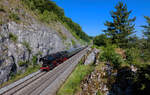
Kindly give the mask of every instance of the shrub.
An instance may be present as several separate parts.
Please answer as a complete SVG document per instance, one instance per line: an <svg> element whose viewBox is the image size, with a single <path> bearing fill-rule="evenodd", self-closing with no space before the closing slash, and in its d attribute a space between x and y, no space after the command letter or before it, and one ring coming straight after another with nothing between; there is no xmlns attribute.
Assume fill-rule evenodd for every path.
<svg viewBox="0 0 150 95"><path fill-rule="evenodd" d="M17 42L18 38L17 35L14 34L10 32L9 35L9 37L12 41Z"/></svg>
<svg viewBox="0 0 150 95"><path fill-rule="evenodd" d="M107 37L106 35L102 34L100 35L95 37L93 41L94 44L98 46L106 46L109 42L110 44L110 41Z"/></svg>
<svg viewBox="0 0 150 95"><path fill-rule="evenodd" d="M10 13L9 18L15 21L15 22L19 22L20 20L20 16L19 18L18 14L12 13Z"/></svg>
<svg viewBox="0 0 150 95"><path fill-rule="evenodd" d="M149 62L150 60L150 53L148 49L144 49L146 50L142 50L144 51L142 52L140 57L145 61L143 62Z"/></svg>
<svg viewBox="0 0 150 95"><path fill-rule="evenodd" d="M33 56L32 59L33 66L38 65L36 64L37 62L37 58L38 60L37 56Z"/></svg>
<svg viewBox="0 0 150 95"><path fill-rule="evenodd" d="M131 65L132 64L137 64L138 62L137 61L140 56L139 51L139 50L135 48L130 48L132 49L126 49L125 53L126 57L126 62Z"/></svg>
<svg viewBox="0 0 150 95"><path fill-rule="evenodd" d="M77 45L76 44L76 42L72 39L71 41L73 46Z"/></svg>
<svg viewBox="0 0 150 95"><path fill-rule="evenodd" d="M114 47L116 46L112 46L110 45L108 46L104 48L103 47L103 51L100 55L100 61L105 61L111 63L113 63L111 64L115 67L113 68L119 68L122 63L124 63L123 58L121 57L122 56L116 53Z"/></svg>
<svg viewBox="0 0 150 95"><path fill-rule="evenodd" d="M27 66L28 64L28 62L23 61L19 61L18 64L20 66Z"/></svg>

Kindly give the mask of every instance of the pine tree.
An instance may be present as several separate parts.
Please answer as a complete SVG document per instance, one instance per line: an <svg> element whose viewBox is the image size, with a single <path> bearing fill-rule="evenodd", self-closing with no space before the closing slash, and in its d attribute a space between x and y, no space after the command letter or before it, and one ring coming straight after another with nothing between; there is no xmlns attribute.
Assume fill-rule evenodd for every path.
<svg viewBox="0 0 150 95"><path fill-rule="evenodd" d="M132 11L128 11L127 6L127 5L122 2L119 2L115 7L116 11L111 11L111 16L113 20L114 21L105 21L107 22L103 25L107 26L107 30L104 30L105 34L112 40L112 44L117 44L118 46L124 48L122 47L126 47L128 42L129 36L130 35L135 32L134 29L135 29L134 26L136 26L132 23L134 22L136 18L135 17L130 19L129 16L130 15Z"/></svg>
<svg viewBox="0 0 150 95"><path fill-rule="evenodd" d="M141 26L145 29L144 34L146 37L146 39L150 41L150 17L146 16L143 17L147 20L148 25Z"/></svg>
<svg viewBox="0 0 150 95"><path fill-rule="evenodd" d="M143 17L146 19L146 20L148 24L148 25L141 26L144 28L144 32L143 33L146 39L146 43L144 44L147 46L144 46L150 50L150 17L146 16Z"/></svg>

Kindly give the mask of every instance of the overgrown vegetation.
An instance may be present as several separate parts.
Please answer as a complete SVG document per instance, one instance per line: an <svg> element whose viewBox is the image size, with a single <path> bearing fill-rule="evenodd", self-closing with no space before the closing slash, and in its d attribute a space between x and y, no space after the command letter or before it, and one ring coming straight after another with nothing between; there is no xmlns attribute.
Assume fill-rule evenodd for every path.
<svg viewBox="0 0 150 95"><path fill-rule="evenodd" d="M65 25L67 29L68 27L70 31L71 29L71 32L75 33L75 35L76 35L81 39L87 42L91 39L90 38L87 34L84 33L79 24L78 24L74 22L69 18L65 16L64 11L62 8L58 7L55 3L50 0L22 0L25 5L27 5L27 6L30 10L34 11L34 13L39 15L40 20L47 23L51 23L52 21L56 21L54 22L58 21Z"/></svg>
<svg viewBox="0 0 150 95"><path fill-rule="evenodd" d="M111 16L113 20L112 22L106 21L105 26L106 24L107 28L104 32L105 34L100 35L94 38L94 44L98 46L103 46L101 55L100 56L100 61L102 61L108 64L114 68L114 71L117 71L117 75L114 77L113 75L113 79L114 83L113 84L109 84L111 88L110 91L115 95L126 95L126 90L128 90L131 95L142 95L146 94L149 95L150 93L149 88L150 90L150 84L149 86L150 80L150 58L150 17L146 16L144 17L147 21L147 25L140 26L144 28L144 33L143 31L144 36L143 38L139 38L135 35L130 36L135 32L134 29L134 24L135 18L129 19L129 16L132 12L127 10L127 6L123 2L119 2L115 7L116 11L111 11ZM116 47L122 49L125 56L123 56L115 51Z"/></svg>

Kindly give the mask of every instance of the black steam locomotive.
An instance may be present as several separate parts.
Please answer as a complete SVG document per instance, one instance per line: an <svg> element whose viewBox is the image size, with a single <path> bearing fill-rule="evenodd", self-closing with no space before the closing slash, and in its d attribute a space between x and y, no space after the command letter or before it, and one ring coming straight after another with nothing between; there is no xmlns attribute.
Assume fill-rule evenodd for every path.
<svg viewBox="0 0 150 95"><path fill-rule="evenodd" d="M48 55L44 57L40 58L40 62L42 62L42 67L40 69L43 71L47 71L51 70L57 66L65 61L71 57L85 48L86 47L81 47L79 48L73 48L69 50L65 51L58 52L53 54Z"/></svg>

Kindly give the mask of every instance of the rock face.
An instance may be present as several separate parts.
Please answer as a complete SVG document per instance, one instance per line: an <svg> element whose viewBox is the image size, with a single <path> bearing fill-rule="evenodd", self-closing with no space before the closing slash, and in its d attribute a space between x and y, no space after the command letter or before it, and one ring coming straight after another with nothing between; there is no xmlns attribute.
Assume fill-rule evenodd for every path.
<svg viewBox="0 0 150 95"><path fill-rule="evenodd" d="M105 80L106 76L106 69L107 67L102 63L97 63L100 65L97 65L94 71L90 74L82 81L81 86L80 84L81 89L78 93L80 93L80 95L101 95L100 91L101 92L103 92L103 95L107 95L109 89L108 88L106 84L106 78ZM75 94L77 95L79 94Z"/></svg>
<svg viewBox="0 0 150 95"><path fill-rule="evenodd" d="M66 34L66 38L64 41L63 39L57 30L55 30L50 27L43 24L41 24L35 20L33 20L31 24L26 25L22 23L18 24L14 22L8 22L7 24L3 24L0 28L0 84L8 80L11 73L15 73L18 71L22 70L22 66L21 68L18 63L20 62L24 62L32 59L33 56L38 56L38 57L47 55L48 54L64 50L67 48L69 48L73 47L72 40L74 40L79 46L79 44L75 38L72 35L64 26L59 23L58 23L62 33Z"/></svg>
<svg viewBox="0 0 150 95"><path fill-rule="evenodd" d="M87 65L95 62L96 60L96 54L100 51L96 49L94 49L87 57L84 64Z"/></svg>

